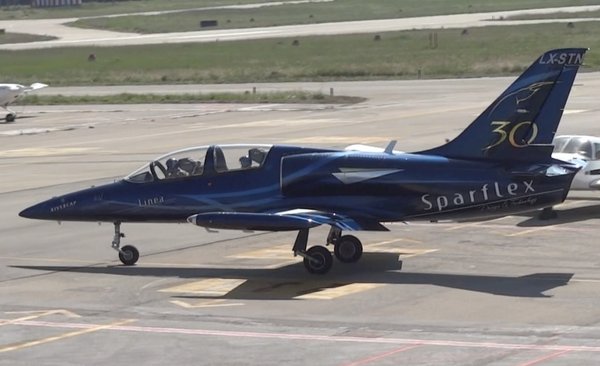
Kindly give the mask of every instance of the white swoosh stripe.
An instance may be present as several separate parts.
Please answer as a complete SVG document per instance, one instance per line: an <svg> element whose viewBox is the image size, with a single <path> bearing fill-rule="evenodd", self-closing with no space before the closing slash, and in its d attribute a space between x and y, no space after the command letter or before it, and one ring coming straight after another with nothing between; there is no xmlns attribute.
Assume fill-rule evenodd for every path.
<svg viewBox="0 0 600 366"><path fill-rule="evenodd" d="M381 169L383 170L378 170L344 171L336 173L332 173L337 179L346 184L350 184L359 182L391 174L402 171L402 169ZM346 170L345 168L340 170Z"/></svg>

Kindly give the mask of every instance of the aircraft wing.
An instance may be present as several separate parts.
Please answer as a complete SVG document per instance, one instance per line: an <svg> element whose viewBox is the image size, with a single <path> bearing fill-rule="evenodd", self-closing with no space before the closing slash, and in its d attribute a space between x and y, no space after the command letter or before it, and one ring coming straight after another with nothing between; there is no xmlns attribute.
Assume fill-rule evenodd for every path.
<svg viewBox="0 0 600 366"><path fill-rule="evenodd" d="M377 221L371 219L359 218L354 218L342 215L311 210L298 209L287 211L271 213L224 212L212 212L193 215L188 218L188 222L200 226L208 228L217 229L251 230L268 231L288 231L306 229L312 228L321 225L330 225L345 231L389 231L387 228Z"/></svg>
<svg viewBox="0 0 600 366"><path fill-rule="evenodd" d="M40 89L44 88L48 86L47 84L39 83L32 83L28 88L27 86L26 91L31 91Z"/></svg>

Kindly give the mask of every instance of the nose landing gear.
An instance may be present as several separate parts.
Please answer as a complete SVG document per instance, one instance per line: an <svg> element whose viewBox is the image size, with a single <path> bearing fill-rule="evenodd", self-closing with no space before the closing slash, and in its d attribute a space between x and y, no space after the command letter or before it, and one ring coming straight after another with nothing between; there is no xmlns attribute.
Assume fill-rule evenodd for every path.
<svg viewBox="0 0 600 366"><path fill-rule="evenodd" d="M123 264L129 266L134 265L138 261L139 257L139 252L135 246L129 245L124 246L120 248L120 240L125 237L125 234L120 231L121 222L115 222L114 225L115 230L114 237L112 243L112 248L118 251L119 258Z"/></svg>

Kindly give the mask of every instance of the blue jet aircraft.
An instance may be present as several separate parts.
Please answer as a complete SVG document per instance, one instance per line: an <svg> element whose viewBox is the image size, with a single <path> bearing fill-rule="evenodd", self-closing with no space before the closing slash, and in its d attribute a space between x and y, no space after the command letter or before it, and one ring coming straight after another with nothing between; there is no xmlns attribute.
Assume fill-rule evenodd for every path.
<svg viewBox="0 0 600 366"><path fill-rule="evenodd" d="M278 231L298 231L293 247L293 254L303 256L306 269L311 273L325 274L332 266L333 256L324 245L307 248L309 229L323 224L331 227L325 243L333 245L335 257L343 263L358 262L363 250L361 242L354 236L341 234L350 231L387 231L381 223L412 220L475 219L501 216L553 206L564 201L578 167L552 158L552 141L577 72L587 48L549 50L540 57L469 126L455 139L437 148L413 153L393 153L393 143L383 152L368 152L274 145L216 145L186 149L162 156L117 182L56 197L23 210L19 215L28 218L64 221L94 221L115 223L113 246L124 265L134 265L139 257L138 249L129 245L121 247L121 222L188 222L210 229L224 229Z"/></svg>

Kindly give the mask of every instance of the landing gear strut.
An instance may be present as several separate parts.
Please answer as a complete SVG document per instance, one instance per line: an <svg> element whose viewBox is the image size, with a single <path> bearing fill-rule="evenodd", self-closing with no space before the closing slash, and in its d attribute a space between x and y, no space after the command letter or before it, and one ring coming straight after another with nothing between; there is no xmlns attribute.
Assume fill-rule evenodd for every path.
<svg viewBox="0 0 600 366"><path fill-rule="evenodd" d="M548 220L555 219L558 217L558 213L554 209L551 205L551 207L547 207L543 209L542 210L539 215L539 219L542 220Z"/></svg>
<svg viewBox="0 0 600 366"><path fill-rule="evenodd" d="M139 258L139 251L134 246L128 245L120 247L120 240L125 237L125 234L120 231L121 222L115 222L114 225L115 230L114 237L112 243L112 248L119 252L119 258L124 265L130 266L135 264Z"/></svg>
<svg viewBox="0 0 600 366"><path fill-rule="evenodd" d="M330 270L333 264L333 257L330 252L326 247L318 245L312 247L307 250L308 236L309 229L301 229L298 234L293 248L294 254L304 257L304 265L308 272L314 274L325 274ZM341 235L342 231L338 228L332 227L327 238L327 244L334 244L334 253L336 258L343 263L355 263L361 258L363 251L363 246L359 239L351 235Z"/></svg>

